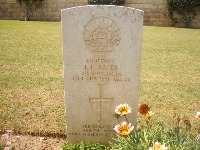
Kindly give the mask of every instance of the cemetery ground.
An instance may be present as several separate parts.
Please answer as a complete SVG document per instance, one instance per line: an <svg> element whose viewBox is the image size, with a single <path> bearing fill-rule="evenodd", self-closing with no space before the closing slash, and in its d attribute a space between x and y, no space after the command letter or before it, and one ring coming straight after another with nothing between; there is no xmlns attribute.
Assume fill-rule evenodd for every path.
<svg viewBox="0 0 200 150"><path fill-rule="evenodd" d="M57 22L32 22L10 21L0 20L0 133L3 134L8 129L13 130L15 134L25 135L29 135L56 139L65 138L66 129L64 99L63 70L61 34L61 24ZM148 103L155 114L152 118L153 122L161 121L169 128L174 126L175 115L181 117L185 116L189 118L192 124L192 133L196 133L195 128L197 121L195 117L196 112L200 111L200 33L200 29L189 29L166 27L155 27L145 26L143 33L142 59L140 83L140 102ZM138 119L141 123L144 119L138 114ZM22 141L25 143L28 141Z"/></svg>

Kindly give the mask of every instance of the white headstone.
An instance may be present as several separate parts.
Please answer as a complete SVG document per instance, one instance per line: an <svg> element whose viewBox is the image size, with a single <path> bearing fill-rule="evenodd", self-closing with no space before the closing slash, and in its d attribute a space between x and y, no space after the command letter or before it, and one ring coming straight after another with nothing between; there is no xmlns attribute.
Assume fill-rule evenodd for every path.
<svg viewBox="0 0 200 150"><path fill-rule="evenodd" d="M65 103L66 104L67 140L71 143L83 141L94 143L101 143L105 144L112 140L115 133L113 129L118 123L113 114L116 106L126 103L130 105L133 113L126 116L133 125L136 125L137 114L138 110L139 89L140 71L141 50L143 23L143 11L131 8L120 6L91 5L73 8L70 8L62 10L62 26L63 44L64 66Z"/></svg>

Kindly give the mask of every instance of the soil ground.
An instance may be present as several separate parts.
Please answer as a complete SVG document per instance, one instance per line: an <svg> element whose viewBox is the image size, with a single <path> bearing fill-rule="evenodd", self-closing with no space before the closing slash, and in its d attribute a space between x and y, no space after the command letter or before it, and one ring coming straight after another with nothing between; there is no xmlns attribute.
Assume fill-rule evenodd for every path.
<svg viewBox="0 0 200 150"><path fill-rule="evenodd" d="M62 145L63 145L65 140L61 138L42 137L36 136L24 135L24 136L22 135L17 141L13 141L12 147L13 146L15 150L62 150Z"/></svg>

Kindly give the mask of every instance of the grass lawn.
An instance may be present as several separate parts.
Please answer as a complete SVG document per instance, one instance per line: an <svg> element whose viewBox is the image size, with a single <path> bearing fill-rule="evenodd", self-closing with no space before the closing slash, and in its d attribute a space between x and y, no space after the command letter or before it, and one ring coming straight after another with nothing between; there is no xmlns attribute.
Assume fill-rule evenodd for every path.
<svg viewBox="0 0 200 150"><path fill-rule="evenodd" d="M10 21L0 20L0 130L11 129L20 132L25 133L60 134L65 134L65 111L64 104L63 67L62 56L61 25L57 22L32 22ZM166 124L171 125L174 112L181 116L189 116L193 121L197 111L200 111L200 29L166 28L168 27L154 27L144 26L143 40L142 61L140 95L141 102L145 102L151 105L152 109L155 113L154 121L162 121Z"/></svg>

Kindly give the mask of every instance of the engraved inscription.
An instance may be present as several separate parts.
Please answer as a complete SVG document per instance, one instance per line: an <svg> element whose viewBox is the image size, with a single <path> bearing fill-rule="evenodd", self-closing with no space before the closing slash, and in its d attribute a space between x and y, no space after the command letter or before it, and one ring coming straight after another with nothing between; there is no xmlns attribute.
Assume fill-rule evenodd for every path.
<svg viewBox="0 0 200 150"><path fill-rule="evenodd" d="M115 133L112 126L108 125L101 125L89 124L85 124L83 125L82 126L82 131L80 132L75 132L77 131L71 132L69 132L68 135L75 136L91 136L96 137L111 136L111 134L113 138L115 135Z"/></svg>
<svg viewBox="0 0 200 150"><path fill-rule="evenodd" d="M76 74L73 75L73 81L90 81L95 82L99 84L104 84L110 82L130 82L130 78L126 76L121 73L119 65L116 64L118 64L116 59L107 59L103 58L105 59L86 59L86 64L82 67L84 67L84 71L80 73Z"/></svg>
<svg viewBox="0 0 200 150"><path fill-rule="evenodd" d="M113 50L119 45L120 39L120 30L115 22L111 19L107 17L98 17L93 19L85 26L85 28L83 34L84 43L90 50L98 52L108 52Z"/></svg>
<svg viewBox="0 0 200 150"><path fill-rule="evenodd" d="M100 120L99 121L100 123L103 122L102 116L103 108L103 102L106 102L107 100L107 102L115 100L114 99L114 97L110 98L106 98L102 95L104 94L103 91L103 85L101 84L99 84L100 88L100 97L98 98L93 98L89 97L89 101L94 102L100 102Z"/></svg>

